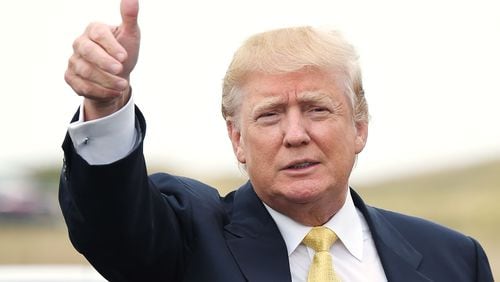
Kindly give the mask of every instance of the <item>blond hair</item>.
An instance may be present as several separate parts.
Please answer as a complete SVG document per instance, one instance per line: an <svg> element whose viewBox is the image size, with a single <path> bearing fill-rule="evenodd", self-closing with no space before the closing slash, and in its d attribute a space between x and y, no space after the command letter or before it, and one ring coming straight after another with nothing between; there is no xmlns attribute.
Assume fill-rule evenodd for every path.
<svg viewBox="0 0 500 282"><path fill-rule="evenodd" d="M346 93L352 102L354 122L368 122L368 108L362 85L361 72L358 60L358 56L352 45L350 44L336 31L319 29L307 26L272 30L254 35L247 40L235 53L224 78L222 100L222 115L226 121L236 119L238 111L241 105L241 88L244 84L246 76L251 73L277 74L295 72L307 67L315 68L335 73L339 83L344 84Z"/></svg>

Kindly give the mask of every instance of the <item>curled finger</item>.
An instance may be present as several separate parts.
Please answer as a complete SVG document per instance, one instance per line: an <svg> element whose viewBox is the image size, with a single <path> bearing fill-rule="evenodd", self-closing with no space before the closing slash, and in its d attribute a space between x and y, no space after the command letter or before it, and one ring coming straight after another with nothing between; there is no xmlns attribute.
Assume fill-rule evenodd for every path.
<svg viewBox="0 0 500 282"><path fill-rule="evenodd" d="M74 56L81 58L89 63L98 67L103 70L108 72L112 74L117 74L121 72L123 68L122 64L112 56L104 49L99 45L85 36L81 36L74 41L73 46L74 52Z"/></svg>

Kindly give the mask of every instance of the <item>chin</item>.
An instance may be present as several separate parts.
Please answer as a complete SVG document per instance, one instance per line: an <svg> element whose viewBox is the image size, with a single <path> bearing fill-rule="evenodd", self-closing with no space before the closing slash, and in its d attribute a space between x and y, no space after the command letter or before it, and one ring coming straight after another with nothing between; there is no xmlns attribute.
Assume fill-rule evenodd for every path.
<svg viewBox="0 0 500 282"><path fill-rule="evenodd" d="M322 197L325 193L324 189L318 188L318 186L301 186L301 188L299 184L299 187L292 187L283 192L281 196L285 198L287 201L299 204L305 204L317 201L318 199Z"/></svg>

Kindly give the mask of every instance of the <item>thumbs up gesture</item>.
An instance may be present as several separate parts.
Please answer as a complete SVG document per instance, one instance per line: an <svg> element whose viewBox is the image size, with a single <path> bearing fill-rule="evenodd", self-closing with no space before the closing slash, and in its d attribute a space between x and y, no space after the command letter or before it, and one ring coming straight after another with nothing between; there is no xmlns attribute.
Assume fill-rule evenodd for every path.
<svg viewBox="0 0 500 282"><path fill-rule="evenodd" d="M86 120L96 119L113 113L125 105L130 97L130 75L137 62L140 43L140 30L137 22L139 6L137 0L122 0L120 7L122 22L119 26L111 26L101 23L92 23L88 25L83 34L74 41L73 46L74 51L68 62L68 67L65 74L65 80L77 94L84 97L84 116Z"/></svg>

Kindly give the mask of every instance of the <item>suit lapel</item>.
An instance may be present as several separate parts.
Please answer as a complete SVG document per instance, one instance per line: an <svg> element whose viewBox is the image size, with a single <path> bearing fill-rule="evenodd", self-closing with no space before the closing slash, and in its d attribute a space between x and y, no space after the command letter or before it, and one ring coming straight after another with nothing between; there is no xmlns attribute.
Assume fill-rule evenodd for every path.
<svg viewBox="0 0 500 282"><path fill-rule="evenodd" d="M248 281L257 281L261 282L272 281L291 281L287 250L283 239L276 225L255 193L249 182L235 192L231 222L225 228L225 233L227 240L227 244L240 268ZM422 260L422 256L397 230L393 225L386 220L379 210L365 205L363 201L355 191L350 190L356 207L361 211L369 226L378 253L388 281L422 282L431 280L417 270Z"/></svg>
<svg viewBox="0 0 500 282"><path fill-rule="evenodd" d="M261 282L270 281L276 282L287 281L291 281L287 250L285 243L275 223L255 193L249 182L235 192L234 197L232 216L231 223L225 226L225 233L227 240L227 244L239 266L248 281L257 281Z"/></svg>
<svg viewBox="0 0 500 282"><path fill-rule="evenodd" d="M355 191L351 190L351 194L356 207L361 211L367 222L388 281L403 281L407 282L428 281L433 281L418 271L418 268L422 260L422 256L397 230L393 225L386 220L379 210L372 207L366 206L360 197Z"/></svg>

